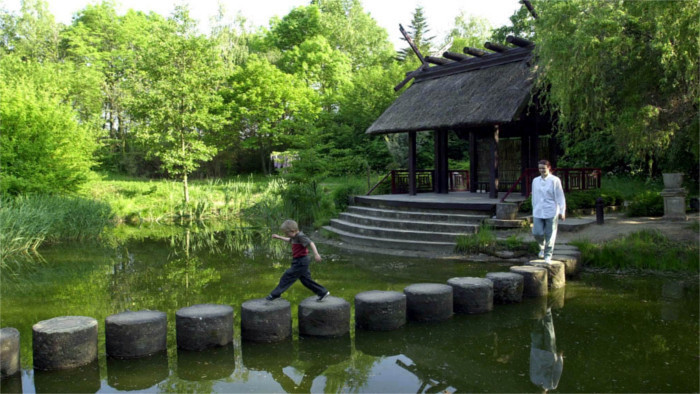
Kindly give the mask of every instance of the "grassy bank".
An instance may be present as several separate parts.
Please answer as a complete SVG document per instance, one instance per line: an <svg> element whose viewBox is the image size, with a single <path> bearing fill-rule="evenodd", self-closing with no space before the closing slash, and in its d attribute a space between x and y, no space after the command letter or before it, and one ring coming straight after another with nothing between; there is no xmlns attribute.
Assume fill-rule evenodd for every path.
<svg viewBox="0 0 700 394"><path fill-rule="evenodd" d="M96 239L101 235L104 228L110 225L112 214L108 204L89 199L72 196L29 195L15 198L4 198L1 203L0 210L0 267L9 268L27 258L43 244L65 241L80 241Z"/></svg>
<svg viewBox="0 0 700 394"><path fill-rule="evenodd" d="M282 186L282 180L278 177L248 176L239 176L231 179L199 180L190 181L189 186L190 201L188 205L184 203L182 182L167 180L157 180L110 175L103 175L92 180L83 186L80 192L82 196L106 203L112 208L116 222L138 223L143 222L167 222L179 219L192 219L199 220L218 219L225 220L238 217L240 213L273 194L277 193Z"/></svg>
<svg viewBox="0 0 700 394"><path fill-rule="evenodd" d="M697 273L700 269L700 249L697 243L688 243L673 241L657 230L644 230L601 244L595 244L588 242L573 242L581 251L583 264L590 267L619 270L645 270L691 272Z"/></svg>

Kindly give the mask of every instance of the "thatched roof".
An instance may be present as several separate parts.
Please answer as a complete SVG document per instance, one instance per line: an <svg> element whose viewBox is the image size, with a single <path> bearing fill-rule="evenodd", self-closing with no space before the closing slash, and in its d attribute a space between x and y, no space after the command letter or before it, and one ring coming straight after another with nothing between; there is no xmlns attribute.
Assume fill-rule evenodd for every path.
<svg viewBox="0 0 700 394"><path fill-rule="evenodd" d="M443 129L454 129L507 123L517 119L529 100L534 80L534 71L529 64L532 48L514 48L507 51L461 61L453 61L446 64L432 67L419 73L414 82L366 131L367 134L374 134Z"/></svg>

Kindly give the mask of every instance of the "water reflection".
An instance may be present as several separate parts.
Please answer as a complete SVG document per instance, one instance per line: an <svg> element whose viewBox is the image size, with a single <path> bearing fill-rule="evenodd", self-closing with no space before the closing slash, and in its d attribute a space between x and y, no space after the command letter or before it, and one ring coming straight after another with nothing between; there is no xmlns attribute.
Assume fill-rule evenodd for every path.
<svg viewBox="0 0 700 394"><path fill-rule="evenodd" d="M3 378L0 382L0 392L5 393L23 393L22 384L22 373L17 373L9 377Z"/></svg>
<svg viewBox="0 0 700 394"><path fill-rule="evenodd" d="M37 393L93 393L99 390L101 386L99 365L97 360L87 365L75 368L65 370L49 371L34 370L34 385Z"/></svg>
<svg viewBox="0 0 700 394"><path fill-rule="evenodd" d="M532 383L540 387L545 391L557 389L563 368L563 356L561 352L558 353L556 347L556 340L551 309L548 307L542 317L536 320L531 333L530 366L530 379Z"/></svg>
<svg viewBox="0 0 700 394"><path fill-rule="evenodd" d="M107 382L110 387L121 390L142 390L150 388L165 380L169 374L167 352L161 352L151 356L133 359L123 359L107 357Z"/></svg>
<svg viewBox="0 0 700 394"><path fill-rule="evenodd" d="M228 344L227 346L212 348L201 351L190 351L178 349L177 354L177 376L183 380L192 381L208 381L227 378L233 374L235 369L235 357L233 344Z"/></svg>
<svg viewBox="0 0 700 394"><path fill-rule="evenodd" d="M77 392L128 390L132 387L151 392L279 392L283 391L408 392L440 390L466 392L527 392L537 388L529 379L533 324L539 323L540 336L545 337L546 318L557 317L556 356L567 353L567 376L558 382L558 390L570 392L697 392L698 349L698 286L694 278L666 284L657 277L622 277L586 273L560 290L551 291L548 298L524 300L521 304L502 306L485 315L456 316L440 324L408 324L397 331L385 332L354 331L354 337L336 341L304 337L269 346L241 341L240 329L234 333L235 348L221 349L225 355L177 352L175 324L169 324L167 363L162 357L148 361L130 360L122 365L104 355L104 329L100 334L100 377L95 369L70 373L34 373L31 364L31 327L35 322L62 315L89 315L101 321L117 311L149 309L165 311L171 320L179 308L197 303L219 303L238 307L247 300L264 296L261 290L276 282L287 261L286 245L269 244L263 229L250 230L170 226L164 234L132 236L99 248L85 245L56 245L42 251L48 263L35 270L22 272L17 286L6 276L0 276L0 321L20 330L22 337L23 380L2 380L0 392L68 391ZM314 268L319 278L331 284L333 294L350 301L358 293L374 289L400 291L410 284L428 281L438 283L455 276L479 276L505 268L497 264L456 262L342 253L327 245L319 245L327 259ZM295 285L285 295L294 308L309 295L305 288Z"/></svg>
<svg viewBox="0 0 700 394"><path fill-rule="evenodd" d="M290 367L297 358L295 349L291 340L287 340L279 343L259 343L247 341L242 341L242 358L244 366L249 370L262 371L268 372L275 381L287 392L295 392L297 386L294 380L284 372L284 369Z"/></svg>

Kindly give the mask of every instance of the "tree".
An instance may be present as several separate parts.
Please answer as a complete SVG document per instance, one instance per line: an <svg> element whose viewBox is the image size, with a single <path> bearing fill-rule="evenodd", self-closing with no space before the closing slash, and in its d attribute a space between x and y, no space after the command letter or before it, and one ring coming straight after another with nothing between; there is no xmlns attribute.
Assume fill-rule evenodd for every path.
<svg viewBox="0 0 700 394"><path fill-rule="evenodd" d="M631 164L630 170L645 169L650 175L664 167L673 169L681 167L697 177L698 149L698 38L700 34L700 6L696 1L658 2L571 0L566 2L536 2L540 16L535 23L537 42L537 59L540 75L539 86L545 93L545 102L550 109L558 111L558 126L566 148L570 148L565 157L571 164L596 165L591 160L602 159L598 152L582 152L576 148L588 140L613 140L621 161ZM672 152L682 153L674 158Z"/></svg>
<svg viewBox="0 0 700 394"><path fill-rule="evenodd" d="M255 55L251 55L244 66L237 69L229 79L226 87L221 93L224 101L225 111L230 123L230 129L226 132L231 138L240 139L244 148L257 150L261 161L261 167L266 174L270 174L269 154L281 146L301 146L307 141L302 137L312 128L320 110L315 92L296 77L281 71L267 61Z"/></svg>
<svg viewBox="0 0 700 394"><path fill-rule="evenodd" d="M51 63L43 64L32 61L22 61L14 56L6 56L0 62L0 149L0 167L3 172L0 183L0 192L12 194L33 193L51 193L75 191L86 179L94 162L93 155L96 148L95 137L89 128L79 123L76 112L64 100L65 96L61 89L66 76L60 67Z"/></svg>
<svg viewBox="0 0 700 394"><path fill-rule="evenodd" d="M445 44L452 41L449 51L453 52L462 53L464 47L481 47L488 39L491 33L491 28L490 23L486 19L479 17L471 16L462 12L454 19L454 26L450 31L446 39Z"/></svg>
<svg viewBox="0 0 700 394"><path fill-rule="evenodd" d="M130 103L130 111L137 122L134 126L138 137L145 145L149 157L156 157L161 160L163 169L172 176L178 176L182 178L185 203L189 203L188 175L216 154L217 148L207 140L207 135L220 129L222 119L214 113L222 101L218 91L222 70L221 59L210 40L196 33L196 27L186 8L176 7L173 17L164 24L154 26L148 47L138 56L139 76L133 80L135 93Z"/></svg>
<svg viewBox="0 0 700 394"><path fill-rule="evenodd" d="M425 18L422 6L417 6L413 13L413 17L407 31L412 40L423 56L427 56L432 50L434 36L427 36L430 31L427 20ZM403 62L412 57L413 50L409 47L405 47L397 52L397 59ZM415 63L415 61L410 61L410 63ZM402 40L406 40L402 36Z"/></svg>
<svg viewBox="0 0 700 394"><path fill-rule="evenodd" d="M1 16L2 24L0 46L7 52L28 59L40 62L56 62L59 57L59 33L62 27L55 22L54 16L49 12L47 2L43 0L21 0L20 16L5 14Z"/></svg>

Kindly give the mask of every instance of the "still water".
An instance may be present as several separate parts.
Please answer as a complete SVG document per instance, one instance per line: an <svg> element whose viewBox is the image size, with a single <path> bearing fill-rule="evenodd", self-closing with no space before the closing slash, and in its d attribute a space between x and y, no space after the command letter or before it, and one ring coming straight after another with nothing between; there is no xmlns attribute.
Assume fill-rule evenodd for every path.
<svg viewBox="0 0 700 394"><path fill-rule="evenodd" d="M557 392L695 392L699 391L698 279L585 273L548 298L530 299L517 305L496 306L492 313L473 316L458 315L442 323L412 323L392 332L369 332L352 329L347 337L328 339L298 337L296 316L298 303L313 294L298 282L282 296L292 303L294 335L291 341L272 345L240 341L240 305L246 300L264 297L275 285L290 261L286 243L269 241L269 231L245 229L213 231L201 228L168 228L164 231L143 230L143 236L119 235L102 244L58 246L41 250L44 261L33 268L1 275L0 326L20 330L22 374L0 383L3 392L285 392L543 392L533 379ZM314 279L352 304L356 293L371 290L401 290L409 284L424 282L445 283L450 277L469 276L483 277L487 272L508 270L509 264L465 262L351 254L317 243L325 261L311 264ZM42 372L32 370L31 327L38 321L66 315L91 316L99 322L99 361L72 371ZM121 360L105 357L104 318L126 310L158 309L168 314L168 352L143 359ZM200 303L232 304L235 312L234 343L228 347L202 352L179 352L175 340L175 313L179 308Z"/></svg>

